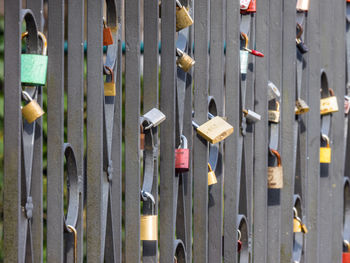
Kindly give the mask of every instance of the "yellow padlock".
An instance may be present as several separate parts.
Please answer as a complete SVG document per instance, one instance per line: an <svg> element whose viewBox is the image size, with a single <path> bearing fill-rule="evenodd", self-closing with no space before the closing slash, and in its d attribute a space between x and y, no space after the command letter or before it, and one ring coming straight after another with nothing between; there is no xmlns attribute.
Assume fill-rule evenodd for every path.
<svg viewBox="0 0 350 263"><path fill-rule="evenodd" d="M177 66L181 68L183 71L188 72L192 67L195 63L195 61L189 55L185 53L181 50L177 48L177 55L178 57L176 61Z"/></svg>
<svg viewBox="0 0 350 263"><path fill-rule="evenodd" d="M320 147L320 163L331 163L331 154L330 141L328 136L324 134L322 134L322 139L323 139L327 142L327 146L325 147Z"/></svg>
<svg viewBox="0 0 350 263"><path fill-rule="evenodd" d="M177 4L176 11L176 31L179 31L183 29L192 25L193 24L193 20L188 12L188 10L179 2L181 1L176 0L176 6Z"/></svg>
<svg viewBox="0 0 350 263"><path fill-rule="evenodd" d="M293 224L293 231L294 233L298 233L303 232L301 233L307 234L308 232L308 230L305 224L304 225L302 221L299 216L298 218L298 213L296 208L294 206L293 209L294 213Z"/></svg>
<svg viewBox="0 0 350 263"><path fill-rule="evenodd" d="M321 99L320 104L320 114L323 115L328 114L339 111L338 103L337 102L337 98L334 94L334 93L333 89L329 89L330 94L331 96L324 98Z"/></svg>
<svg viewBox="0 0 350 263"><path fill-rule="evenodd" d="M33 122L40 117L45 113L37 102L37 101L32 99L30 95L25 91L22 91L22 94L25 99L26 100L30 102L23 107L22 108L22 114L28 123L32 123Z"/></svg>
<svg viewBox="0 0 350 263"><path fill-rule="evenodd" d="M302 232L302 229L300 221L296 218L294 218L293 221L293 231L294 233L298 233Z"/></svg>
<svg viewBox="0 0 350 263"><path fill-rule="evenodd" d="M110 67L106 66L105 67L109 73L108 75L111 75L111 81L109 82L104 82L104 96L116 96L116 88L114 80L114 75L113 71Z"/></svg>
<svg viewBox="0 0 350 263"><path fill-rule="evenodd" d="M140 240L143 241L154 241L158 240L158 215L154 215L155 208L154 210L155 203L153 195L149 193L147 193L147 197L152 201L152 214L150 215L142 215L140 219Z"/></svg>
<svg viewBox="0 0 350 263"><path fill-rule="evenodd" d="M212 185L217 183L217 179L214 171L213 171L211 166L209 162L208 164L208 170L209 168L208 177L208 186Z"/></svg>

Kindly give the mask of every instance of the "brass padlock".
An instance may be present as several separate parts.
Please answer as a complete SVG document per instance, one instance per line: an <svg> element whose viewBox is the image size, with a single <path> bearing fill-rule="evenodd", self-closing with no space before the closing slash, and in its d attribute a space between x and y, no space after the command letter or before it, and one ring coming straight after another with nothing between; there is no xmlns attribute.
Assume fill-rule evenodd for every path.
<svg viewBox="0 0 350 263"><path fill-rule="evenodd" d="M296 7L297 11L302 12L307 12L309 9L310 0L298 0L297 3Z"/></svg>
<svg viewBox="0 0 350 263"><path fill-rule="evenodd" d="M188 72L192 67L195 63L195 61L187 54L181 50L177 48L176 55L177 53L177 58L176 62L177 66L181 68L183 71Z"/></svg>
<svg viewBox="0 0 350 263"><path fill-rule="evenodd" d="M22 108L22 114L28 123L32 123L33 122L40 117L45 113L37 102L37 101L32 99L30 95L25 91L22 91L22 95L25 100L28 101L28 105L27 103L24 107L20 107Z"/></svg>
<svg viewBox="0 0 350 263"><path fill-rule="evenodd" d="M331 96L324 98L321 99L320 104L320 114L323 115L328 114L339 111L337 100L337 98L334 94L334 93L333 89L329 89L330 94Z"/></svg>
<svg viewBox="0 0 350 263"><path fill-rule="evenodd" d="M301 233L307 234L308 232L308 230L306 226L298 216L297 208L293 207L294 214L293 223L293 231L294 233L298 233L303 232Z"/></svg>
<svg viewBox="0 0 350 263"><path fill-rule="evenodd" d="M322 134L322 139L326 141L327 145L326 147L320 147L320 163L331 163L331 155L330 140L328 136L324 134Z"/></svg>
<svg viewBox="0 0 350 263"><path fill-rule="evenodd" d="M140 150L144 150L145 144L145 134L143 130L143 126L141 123L140 128Z"/></svg>
<svg viewBox="0 0 350 263"><path fill-rule="evenodd" d="M152 215L142 215L140 219L140 237L141 241L154 241L158 240L158 215L154 215L155 208L154 210L155 203L153 195L149 193L147 193L147 195L152 202Z"/></svg>
<svg viewBox="0 0 350 263"><path fill-rule="evenodd" d="M271 189L279 189L283 188L283 167L282 167L280 154L276 150L272 149L271 148L271 152L277 157L277 166L273 167L268 167L268 188Z"/></svg>
<svg viewBox="0 0 350 263"><path fill-rule="evenodd" d="M179 31L183 29L192 25L193 24L193 20L188 12L188 10L181 4L179 0L176 0L176 31Z"/></svg>
<svg viewBox="0 0 350 263"><path fill-rule="evenodd" d="M111 76L111 81L109 82L104 82L104 96L116 96L116 88L114 80L114 75L113 71L110 67L106 66L104 66L106 70L107 69L109 73L110 74L106 74Z"/></svg>
<svg viewBox="0 0 350 263"><path fill-rule="evenodd" d="M213 144L217 143L223 140L233 133L234 129L230 124L225 121L222 117L216 116L203 124L200 126L194 121L192 121L192 124L196 130L198 134L208 141Z"/></svg>
<svg viewBox="0 0 350 263"><path fill-rule="evenodd" d="M296 218L294 218L293 221L293 231L294 233L298 233L302 232L301 222Z"/></svg>
<svg viewBox="0 0 350 263"><path fill-rule="evenodd" d="M209 168L208 177L208 186L212 185L217 183L217 179L214 171L213 171L211 166L209 162L208 164L208 170Z"/></svg>
<svg viewBox="0 0 350 263"><path fill-rule="evenodd" d="M105 20L103 18L103 45L105 46L112 45L114 43L112 34L111 29L111 28L106 26Z"/></svg>
<svg viewBox="0 0 350 263"><path fill-rule="evenodd" d="M280 106L279 102L276 101L276 110L268 110L268 121L274 123L279 123L280 119Z"/></svg>
<svg viewBox="0 0 350 263"><path fill-rule="evenodd" d="M296 109L295 110L295 114L298 115L303 114L308 112L310 108L309 107L305 101L300 98L299 97L296 101L296 106L295 104Z"/></svg>

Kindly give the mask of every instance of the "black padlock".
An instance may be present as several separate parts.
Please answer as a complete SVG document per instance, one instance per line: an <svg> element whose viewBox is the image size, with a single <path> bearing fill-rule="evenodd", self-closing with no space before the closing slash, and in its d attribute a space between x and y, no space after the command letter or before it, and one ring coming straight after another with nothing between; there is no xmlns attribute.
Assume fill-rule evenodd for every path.
<svg viewBox="0 0 350 263"><path fill-rule="evenodd" d="M308 48L302 40L301 37L303 32L303 28L298 22L297 25L297 33L298 31L296 38L296 45L301 54L303 54L307 52L308 52Z"/></svg>

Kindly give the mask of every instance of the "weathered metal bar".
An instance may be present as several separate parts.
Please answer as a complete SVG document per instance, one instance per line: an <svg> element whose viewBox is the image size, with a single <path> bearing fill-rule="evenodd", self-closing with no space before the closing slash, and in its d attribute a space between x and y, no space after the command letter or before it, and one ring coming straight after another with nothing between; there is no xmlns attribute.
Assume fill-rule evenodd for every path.
<svg viewBox="0 0 350 263"><path fill-rule="evenodd" d="M68 34L67 81L67 140L72 146L75 152L78 171L81 179L80 185L82 193L79 198L79 211L76 229L78 233L78 246L77 248L78 262L83 262L83 221L84 193L83 189L84 183L84 114L84 50L81 44L84 40L84 1L68 1ZM73 262L74 256L74 251L71 249L68 253L67 257ZM70 233L70 240L71 248L74 247L74 236Z"/></svg>
<svg viewBox="0 0 350 263"><path fill-rule="evenodd" d="M47 262L64 262L63 253L64 248L63 239L64 231L62 221L64 214L63 187L63 183L64 156L63 152L64 134L64 54L64 1L48 1L48 49L49 59L48 63L47 94L48 107L47 112L47 131L48 135L47 142L47 190L48 194L47 199L47 228L51 230L47 232Z"/></svg>
<svg viewBox="0 0 350 263"><path fill-rule="evenodd" d="M87 61L87 157L86 161L87 189L86 201L87 207L87 259L88 262L104 262L104 254L102 241L102 205L103 149L103 85L102 68L103 64L102 43L102 29L103 23L102 19L103 1L97 1L91 0L87 2L87 40L88 44Z"/></svg>
<svg viewBox="0 0 350 263"><path fill-rule="evenodd" d="M125 231L126 235L125 246L125 262L136 263L140 262L140 181L139 124L139 120L140 110L138 105L140 105L140 56L139 52L140 44L140 0L130 0L125 2L125 39L126 43L125 66L125 110L126 114L125 125L125 211Z"/></svg>

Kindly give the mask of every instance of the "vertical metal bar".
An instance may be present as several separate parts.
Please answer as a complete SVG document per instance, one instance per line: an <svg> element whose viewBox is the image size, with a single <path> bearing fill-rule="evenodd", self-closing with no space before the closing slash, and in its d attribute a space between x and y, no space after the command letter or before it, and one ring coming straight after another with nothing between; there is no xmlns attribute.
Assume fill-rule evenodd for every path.
<svg viewBox="0 0 350 263"><path fill-rule="evenodd" d="M194 199L193 204L194 208L193 221L193 257L194 263L208 263L208 182L207 173L208 151L207 147L208 143L202 139L199 135L195 133L193 143L193 169L194 191ZM207 112L208 86L209 82L208 78L209 68L208 62L209 18L209 0L194 1L194 27L195 59L196 63L195 67L194 96L194 108L196 121L200 124L204 123L207 119Z"/></svg>
<svg viewBox="0 0 350 263"><path fill-rule="evenodd" d="M238 155L241 154L237 142L240 135L240 126L239 105L240 97L238 88L240 79L239 72L239 59L240 33L239 28L240 14L238 1L227 0L226 5L226 64L225 68L226 78L225 103L225 113L227 117L227 121L234 126L235 132L225 140L225 153L224 157L225 167L224 202L224 221L223 225L224 237L224 251L223 258L224 262L237 262L237 251L236 247L237 243L237 226L238 202L237 198L239 166L241 165Z"/></svg>
<svg viewBox="0 0 350 263"><path fill-rule="evenodd" d="M252 258L252 262L257 263L267 263L267 194L268 192L267 187L261 187L267 185L267 157L266 150L268 147L267 140L261 140L261 138L268 138L268 119L267 110L268 106L266 89L267 89L269 57L269 15L269 1L257 1L256 26L256 48L265 55L264 59L260 60L256 63L255 70L256 77L255 86L255 111L261 114L261 121L255 123L254 144L255 145L254 158L253 201L252 234L253 238L252 243L253 249Z"/></svg>
<svg viewBox="0 0 350 263"><path fill-rule="evenodd" d="M140 179L139 146L139 117L140 111L139 107L140 103L140 0L129 0L125 2L125 40L126 44L125 63L125 110L126 114L125 125L125 211L125 232L126 236L125 243L125 262L136 263L140 262Z"/></svg>
<svg viewBox="0 0 350 263"><path fill-rule="evenodd" d="M102 248L102 223L102 180L103 172L102 170L103 160L103 87L102 68L103 64L102 58L102 19L103 1L88 0L87 3L87 90L87 164L86 168L87 180L87 197L86 195L87 204L87 262L104 262L102 256L104 252Z"/></svg>
<svg viewBox="0 0 350 263"><path fill-rule="evenodd" d="M224 111L224 107L223 103L224 99L224 32L224 0L211 0L210 19L210 60L209 77L210 95L215 97L218 115L223 116ZM217 179L217 184L211 186L209 191L208 216L208 262L222 262L222 235L223 213L223 181L224 176L223 159L223 142L219 146L219 151L218 164L215 172Z"/></svg>
<svg viewBox="0 0 350 263"><path fill-rule="evenodd" d="M47 156L48 174L47 183L48 181L47 190L48 194L47 199L47 228L51 230L47 232L47 262L63 262L63 227L62 220L64 216L63 197L63 166L64 162L63 149L64 135L63 131L64 123L64 34L64 1L56 1L50 0L48 4L49 7L48 12L48 52L49 56L48 69L47 93L48 103L48 122Z"/></svg>
<svg viewBox="0 0 350 263"><path fill-rule="evenodd" d="M290 156L290 151L296 143L294 135L295 115L295 70L296 57L295 34L295 2L285 0L283 3L283 19L282 74L282 108L281 139L282 143L281 148L281 155L283 162L283 177L284 185L281 191L281 259L280 257L281 262L291 261L293 246L293 221L293 199L294 189L295 167L295 153L293 153L293 157Z"/></svg>
<svg viewBox="0 0 350 263"><path fill-rule="evenodd" d="M310 110L307 114L307 152L308 156L307 160L307 176L306 195L304 195L304 201L307 218L307 222L306 222L309 232L305 238L305 255L304 257L305 263L319 262L319 235L318 237L319 197L320 194L319 189L320 175L319 157L320 115L319 107L320 103L320 52L320 35L319 24L320 20L319 13L319 7L320 3L317 1L310 1L310 8L308 14L307 23L308 27L307 36L309 47L311 47L308 53L308 84L307 88L308 94L308 102Z"/></svg>
<svg viewBox="0 0 350 263"><path fill-rule="evenodd" d="M31 191L31 195L33 199L33 220L31 221L32 227L32 232L33 252L34 262L42 262L43 258L43 189L43 174L42 159L43 151L42 153L43 145L43 118L38 118L36 122L33 163L32 178ZM27 0L27 8L31 9L35 15L37 24L38 30L42 32L44 27L43 4L43 0ZM45 87L38 87L38 94L37 101L42 107L43 99L43 95Z"/></svg>
<svg viewBox="0 0 350 263"><path fill-rule="evenodd" d="M4 220L3 224L4 234L4 262L19 262L20 258L19 254L22 253L19 249L19 233L21 206L20 207L21 197L21 118L20 102L21 100L20 85L20 64L21 44L20 40L21 28L20 17L21 1L6 1L4 4L5 17L4 46L6 52L4 52L4 124L4 153Z"/></svg>
<svg viewBox="0 0 350 263"><path fill-rule="evenodd" d="M67 99L67 135L68 141L72 146L75 152L75 156L77 163L78 173L81 177L80 185L83 189L84 171L84 48L82 44L84 40L84 1L68 1L68 40L67 83L68 88ZM84 192L82 188L82 193L79 199L79 214L76 228L78 232L78 262L83 262L83 214ZM73 259L74 250L70 250L68 257ZM74 242L72 234L71 236L71 242Z"/></svg>
<svg viewBox="0 0 350 263"><path fill-rule="evenodd" d="M340 105L339 112L333 114L331 132L333 135L333 147L332 157L333 161L332 188L332 205L333 209L332 218L332 262L342 262L342 240L343 218L344 206L343 208L344 197L343 193L344 189L343 185L344 165L338 165L338 163L344 164L344 147L345 143L344 139L344 129L338 128L344 126L344 97L345 93L344 84L346 83L345 78L345 73L346 67L344 50L346 50L345 41L345 14L344 10L346 10L345 1L338 0L334 2L333 21L332 40L337 39L336 47L333 42L332 49L333 79L334 83L333 87L338 101Z"/></svg>
<svg viewBox="0 0 350 263"><path fill-rule="evenodd" d="M158 28L159 28L159 1L144 1L144 44L143 77L144 82L143 97L143 112L145 113L155 107L158 108L158 102L159 96L158 96L159 52L158 48L159 36ZM151 262L158 263L158 242L152 242L143 242L143 263ZM155 213L159 212L158 211L158 157L154 162L154 171L152 191L156 204ZM153 129L153 141L156 150L158 147L158 129Z"/></svg>
<svg viewBox="0 0 350 263"><path fill-rule="evenodd" d="M175 27L176 23L175 8L175 1L171 0L163 0L161 7L162 18L161 23L162 62L161 65L161 93L160 108L167 118L162 125L160 132L161 143L160 146L161 150L160 169L160 189L163 189L160 193L159 217L160 221L160 263L172 262L174 259L174 254L175 220L176 216L174 212L175 184L175 128L176 106L175 108L176 97L175 93L176 70L175 55L176 49L175 40Z"/></svg>

